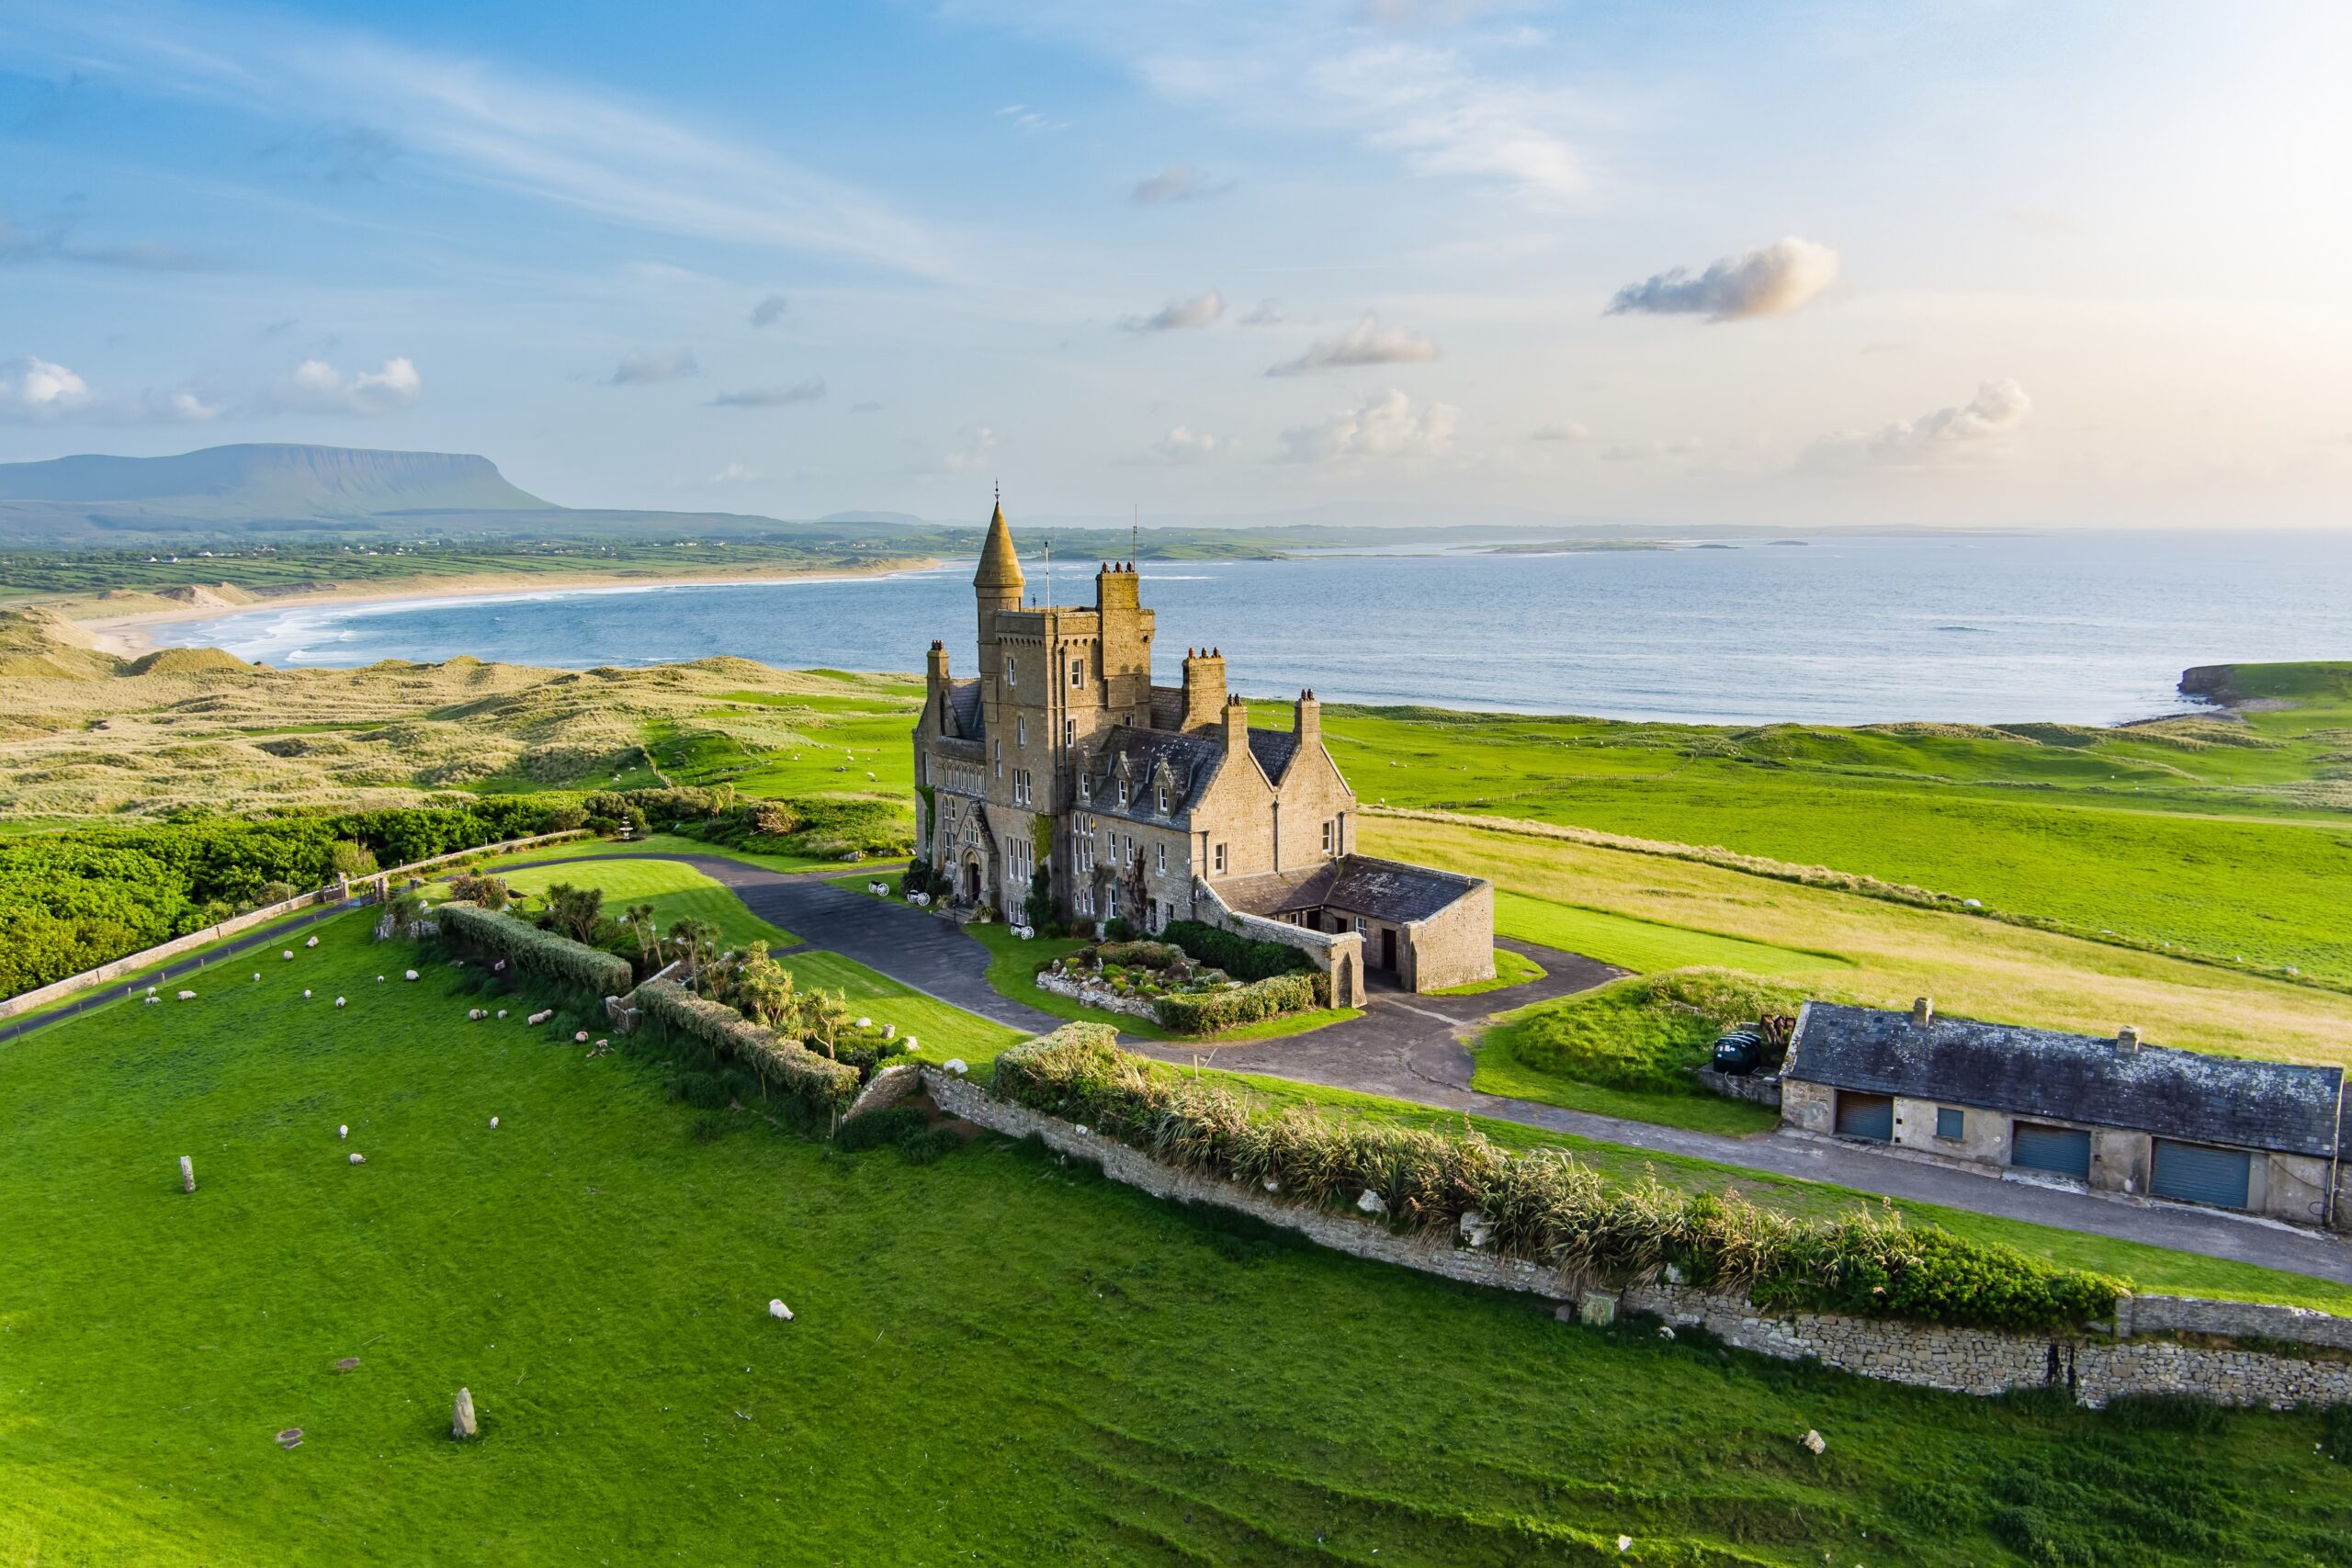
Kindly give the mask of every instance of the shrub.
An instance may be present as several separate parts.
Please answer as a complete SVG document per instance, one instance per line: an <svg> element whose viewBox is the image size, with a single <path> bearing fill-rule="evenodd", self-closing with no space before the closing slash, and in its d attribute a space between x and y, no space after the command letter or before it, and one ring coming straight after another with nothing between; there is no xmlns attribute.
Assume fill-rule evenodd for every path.
<svg viewBox="0 0 2352 1568"><path fill-rule="evenodd" d="M2123 1280L2051 1266L2003 1246L1974 1243L1936 1227L1909 1228L1891 1211L1829 1223L1800 1221L1730 1194L1686 1194L1652 1180L1617 1187L1559 1150L1515 1157L1475 1133L1457 1135L1291 1111L1276 1116L1220 1081L1192 1077L1118 1050L1110 1026L1079 1023L1010 1049L994 1063L989 1093L1113 1134L1166 1162L1246 1182L1272 1182L1283 1193L1313 1204L1351 1204L1366 1189L1380 1194L1394 1223L1445 1231L1474 1209L1485 1216L1499 1251L1603 1280L1630 1281L1674 1264L1698 1285L1747 1292L1758 1305L2021 1329L2062 1329L2112 1314Z"/></svg>
<svg viewBox="0 0 2352 1568"><path fill-rule="evenodd" d="M669 1033L699 1043L723 1059L739 1063L755 1074L763 1089L775 1084L813 1110L834 1114L847 1109L860 1088L857 1068L817 1055L797 1042L784 1040L727 1007L696 997L671 981L651 981L639 987L633 995L646 1020Z"/></svg>
<svg viewBox="0 0 2352 1568"><path fill-rule="evenodd" d="M1170 921L1160 933L1165 941L1177 944L1194 958L1243 980L1261 980L1278 976L1314 970L1314 962L1304 950L1278 942L1249 939L1198 920Z"/></svg>
<svg viewBox="0 0 2352 1568"><path fill-rule="evenodd" d="M1145 940L1141 941L1110 941L1098 945L1095 953L1104 964L1132 965L1156 969L1165 968L1185 959L1184 950L1170 943Z"/></svg>
<svg viewBox="0 0 2352 1568"><path fill-rule="evenodd" d="M1104 939L1115 942L1123 942L1136 940L1137 933L1135 927L1124 917L1115 917L1107 921L1102 929Z"/></svg>
<svg viewBox="0 0 2352 1568"><path fill-rule="evenodd" d="M928 1117L920 1107L899 1105L867 1112L842 1122L835 1136L835 1145L845 1151L855 1152L894 1145L904 1145L928 1132Z"/></svg>
<svg viewBox="0 0 2352 1568"><path fill-rule="evenodd" d="M461 900L438 906L434 914L444 938L505 958L514 969L581 996L597 998L628 992L634 974L627 960Z"/></svg>
<svg viewBox="0 0 2352 1568"><path fill-rule="evenodd" d="M933 868L926 863L919 860L910 863L901 877L899 890L901 897L929 892L933 881Z"/></svg>
<svg viewBox="0 0 2352 1568"><path fill-rule="evenodd" d="M1263 979L1238 988L1164 995L1154 1003L1160 1024L1181 1034L1204 1034L1310 1009L1317 1005L1319 976L1293 974Z"/></svg>

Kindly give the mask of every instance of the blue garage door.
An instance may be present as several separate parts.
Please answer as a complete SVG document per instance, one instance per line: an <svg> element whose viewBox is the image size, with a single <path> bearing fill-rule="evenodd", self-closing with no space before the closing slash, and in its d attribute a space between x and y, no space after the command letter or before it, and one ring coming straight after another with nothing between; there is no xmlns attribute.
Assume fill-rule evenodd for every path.
<svg viewBox="0 0 2352 1568"><path fill-rule="evenodd" d="M2250 1155L2245 1152L2158 1139L2154 1141L2151 1192L2157 1197L2242 1209L2247 1207L2250 1173Z"/></svg>
<svg viewBox="0 0 2352 1568"><path fill-rule="evenodd" d="M2019 1121L2014 1123L2011 1163L2017 1167L2087 1179L2090 1157L2089 1134L2085 1131Z"/></svg>
<svg viewBox="0 0 2352 1568"><path fill-rule="evenodd" d="M1841 1091L1837 1096L1836 1131L1838 1134L1891 1143L1893 1133L1893 1100L1889 1096Z"/></svg>

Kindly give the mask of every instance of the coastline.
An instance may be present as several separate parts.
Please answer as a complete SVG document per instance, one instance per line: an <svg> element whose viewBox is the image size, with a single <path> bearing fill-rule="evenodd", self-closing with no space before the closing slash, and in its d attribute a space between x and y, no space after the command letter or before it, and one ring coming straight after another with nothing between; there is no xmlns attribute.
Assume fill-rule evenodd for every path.
<svg viewBox="0 0 2352 1568"><path fill-rule="evenodd" d="M397 579L318 590L229 599L209 587L192 585L196 602L172 602L123 614L108 614L104 601L63 598L50 603L92 638L94 648L119 658L135 659L157 648L149 629L160 626L312 604L358 605L479 598L540 592L685 585L741 586L785 581L845 581L926 569L939 564L935 557L912 557L862 569L747 568L717 572L680 571L487 573Z"/></svg>

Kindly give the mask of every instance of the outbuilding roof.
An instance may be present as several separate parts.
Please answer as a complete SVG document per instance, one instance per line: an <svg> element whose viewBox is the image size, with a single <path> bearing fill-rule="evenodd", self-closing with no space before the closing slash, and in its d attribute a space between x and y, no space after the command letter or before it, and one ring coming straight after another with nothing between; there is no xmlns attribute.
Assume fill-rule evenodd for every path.
<svg viewBox="0 0 2352 1568"><path fill-rule="evenodd" d="M1216 883L1218 896L1238 911L1270 916L1304 912L1325 908L1402 924L1427 919L1450 907L1479 886L1478 879L1373 857L1350 854L1304 873L1263 874Z"/></svg>
<svg viewBox="0 0 2352 1568"><path fill-rule="evenodd" d="M2341 1069L2234 1058L2147 1045L2129 1048L2114 1039L1939 1016L1921 1026L1909 1013L1815 1001L1804 1012L1783 1077L1838 1089L1939 1100L2031 1117L2143 1132L2171 1139L2327 1157L2336 1153L2345 1118Z"/></svg>

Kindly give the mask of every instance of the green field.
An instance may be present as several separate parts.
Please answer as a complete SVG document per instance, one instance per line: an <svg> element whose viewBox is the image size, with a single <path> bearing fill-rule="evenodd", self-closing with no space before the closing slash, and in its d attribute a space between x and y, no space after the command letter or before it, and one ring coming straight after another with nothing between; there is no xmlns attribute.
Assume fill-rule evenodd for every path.
<svg viewBox="0 0 2352 1568"><path fill-rule="evenodd" d="M1756 1360L1628 1325L1610 1334L1557 1325L1537 1305L1359 1261L1156 1201L989 1136L928 1167L887 1151L848 1157L771 1131L748 1113L709 1140L646 1063L582 1055L515 1025L468 1025L442 979L376 987L388 960L351 919L263 985L62 1023L0 1050L0 1561L13 1564L559 1562L1497 1563L1591 1558L1669 1564L2336 1562L2352 1526L2352 1471L2320 1451L2343 1438L2306 1415L2069 1411L2038 1400L1968 1401ZM445 1435L458 1385L475 1394L484 1436L461 1447ZM345 1013L300 1004L303 986L354 997ZM201 1189L181 1195L173 1160L193 1154ZM1794 1441L1809 1427L1830 1441L1819 1459Z"/></svg>
<svg viewBox="0 0 2352 1568"><path fill-rule="evenodd" d="M1589 908L1568 906L1499 888L1496 894L1495 926L1499 934L1580 954L1639 973L1698 965L1735 968L1769 976L1818 973L1851 967L1849 961L1830 953L1806 952Z"/></svg>
<svg viewBox="0 0 2352 1568"><path fill-rule="evenodd" d="M535 867L526 865L500 873L514 891L538 897L558 884L596 887L604 893L604 913L616 919L628 907L644 902L652 905L655 927L665 933L675 920L689 919L705 920L718 928L724 948L740 952L754 941L764 941L780 949L801 940L751 913L735 893L693 867L673 861L647 858Z"/></svg>
<svg viewBox="0 0 2352 1568"><path fill-rule="evenodd" d="M2352 845L2342 740L2352 719L2352 665L2243 666L2249 693L2297 705L2233 720L2197 717L2132 728L1892 725L1861 729L1790 725L1747 728L1626 723L1408 709L1325 709L1326 738L1365 804L1494 814L1734 851L1925 887L2094 937L2101 933L2352 985Z"/></svg>

